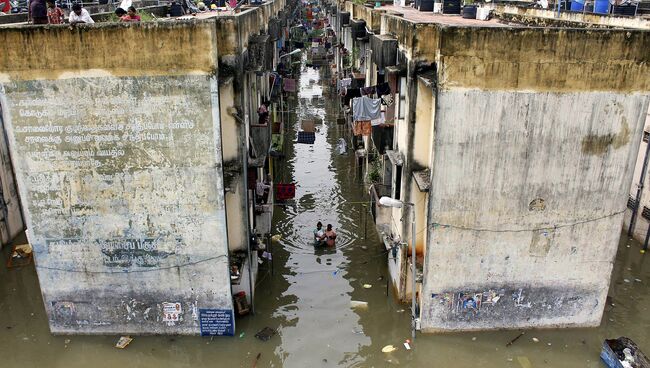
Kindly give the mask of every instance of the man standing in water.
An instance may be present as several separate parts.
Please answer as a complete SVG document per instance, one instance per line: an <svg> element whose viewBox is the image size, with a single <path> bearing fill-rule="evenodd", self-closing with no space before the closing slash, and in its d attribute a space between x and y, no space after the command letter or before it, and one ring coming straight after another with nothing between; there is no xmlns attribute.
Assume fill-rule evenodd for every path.
<svg viewBox="0 0 650 368"><path fill-rule="evenodd" d="M337 236L336 232L333 229L331 224L328 224L325 232L326 242L327 246L333 247L335 244L335 240Z"/></svg>
<svg viewBox="0 0 650 368"><path fill-rule="evenodd" d="M324 243L326 238L325 233L322 228L322 223L319 221L317 224L316 228L314 231L314 242L316 246L320 246L325 244Z"/></svg>

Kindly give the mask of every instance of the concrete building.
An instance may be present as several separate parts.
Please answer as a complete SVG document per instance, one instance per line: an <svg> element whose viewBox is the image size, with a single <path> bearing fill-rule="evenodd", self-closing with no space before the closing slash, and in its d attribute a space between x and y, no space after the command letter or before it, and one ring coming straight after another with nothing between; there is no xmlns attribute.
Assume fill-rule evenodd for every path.
<svg viewBox="0 0 650 368"><path fill-rule="evenodd" d="M598 26L578 20L544 20L533 11L493 8L494 20L483 21L423 12L390 5L376 9L346 1L338 4L338 31L345 47L367 51L362 56L365 66L354 65L352 72L365 72L363 87L388 82L392 90L387 109L393 109L381 135L374 132L360 146L367 156L365 172L381 169L370 190L376 223L389 253L388 262L396 294L402 301L411 301L411 253L408 246L415 236L417 255L417 300L421 330L428 332L541 327L595 326L600 323L641 135L648 105L650 42L646 31L613 29L607 17L600 17ZM400 209L384 207L375 202L387 195L411 204ZM415 215L415 235L411 230L411 216ZM547 23L557 27L528 27ZM353 76L340 65L344 77Z"/></svg>
<svg viewBox="0 0 650 368"><path fill-rule="evenodd" d="M11 26L0 28L0 38L4 45L16 45L0 56L0 104L25 217L51 331L58 334L234 334L235 309L232 296L243 290L251 304L257 268L257 238L268 236L272 206L259 210L252 194L257 178L273 169L270 148L271 123L256 127L256 112L261 100L271 97L269 77L277 60L276 42L282 42L281 32L260 42L258 37L272 25L281 29L279 14L285 24L290 6L283 0L276 1L205 19L159 21L125 25L108 23L70 28L66 26ZM131 53L115 52L124 49L140 51Z"/></svg>

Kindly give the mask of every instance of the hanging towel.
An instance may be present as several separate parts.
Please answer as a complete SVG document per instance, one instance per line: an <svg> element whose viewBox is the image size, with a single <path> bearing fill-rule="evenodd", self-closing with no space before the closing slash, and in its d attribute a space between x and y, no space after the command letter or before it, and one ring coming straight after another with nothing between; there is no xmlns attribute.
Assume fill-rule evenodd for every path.
<svg viewBox="0 0 650 368"><path fill-rule="evenodd" d="M381 112L379 117L380 118L371 120L371 126L377 126L381 125L385 123L385 113L383 112Z"/></svg>
<svg viewBox="0 0 650 368"><path fill-rule="evenodd" d="M386 82L376 86L376 91L379 97L380 96L386 95L391 93L391 91L389 83Z"/></svg>
<svg viewBox="0 0 650 368"><path fill-rule="evenodd" d="M381 99L373 99L366 96L361 96L363 97L353 99L353 121L371 120L380 118L381 106Z"/></svg>

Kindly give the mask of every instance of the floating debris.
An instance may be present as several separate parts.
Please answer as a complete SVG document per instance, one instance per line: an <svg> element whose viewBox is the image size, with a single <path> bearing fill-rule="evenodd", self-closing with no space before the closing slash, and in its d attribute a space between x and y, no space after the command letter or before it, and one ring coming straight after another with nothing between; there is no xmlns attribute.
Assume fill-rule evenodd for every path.
<svg viewBox="0 0 650 368"><path fill-rule="evenodd" d="M134 339L129 336L124 336L120 337L115 346L116 348L123 349L127 347L133 340ZM67 340L68 342L70 341L68 340Z"/></svg>
<svg viewBox="0 0 650 368"><path fill-rule="evenodd" d="M533 342L538 343L540 340L538 338L534 337L532 339Z"/></svg>
<svg viewBox="0 0 650 368"><path fill-rule="evenodd" d="M271 339L276 333L277 332L273 329L269 327L265 327L254 335L254 336L262 341L267 341Z"/></svg>
<svg viewBox="0 0 650 368"><path fill-rule="evenodd" d="M362 310L368 309L368 303L366 302L360 301L356 301L353 300L350 302L350 306L354 309L364 309Z"/></svg>
<svg viewBox="0 0 650 368"><path fill-rule="evenodd" d="M508 347L510 346L515 342L526 333L524 332L522 332L514 338L509 342L506 345L506 347Z"/></svg>
<svg viewBox="0 0 650 368"><path fill-rule="evenodd" d="M383 347L382 350L383 353L389 353L393 352L398 349L396 348L392 345L387 345Z"/></svg>
<svg viewBox="0 0 650 368"><path fill-rule="evenodd" d="M372 288L372 285L370 284L365 284L364 283L363 288L368 289Z"/></svg>

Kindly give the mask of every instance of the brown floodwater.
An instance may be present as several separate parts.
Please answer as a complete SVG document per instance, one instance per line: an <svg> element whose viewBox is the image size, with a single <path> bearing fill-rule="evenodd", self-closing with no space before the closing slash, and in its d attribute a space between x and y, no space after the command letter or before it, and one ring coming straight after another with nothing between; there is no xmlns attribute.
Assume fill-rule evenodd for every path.
<svg viewBox="0 0 650 368"><path fill-rule="evenodd" d="M124 351L113 347L119 336L52 336L49 332L34 266L17 269L0 268L0 367L186 367L252 367L258 355L257 367L521 367L605 367L598 358L603 339L624 336L632 338L645 352L650 353L650 321L649 304L650 265L645 265L647 255L639 254L640 244L622 236L612 278L609 300L600 327L579 329L529 330L510 347L505 347L520 331L477 332L440 335L418 335L410 350L404 349L403 342L410 337L409 306L397 304L387 286L386 255L375 230L366 205L367 193L355 166L354 153L340 155L336 146L340 137L348 138L343 127L336 124L337 103L321 70L303 67L299 82L299 92L290 105L292 123L286 137L286 157L276 168L274 181L298 183L295 204L275 207L273 232L282 238L273 244L273 269L262 265L257 282L255 315L238 319L236 337L137 336ZM339 234L336 247L331 249L313 249L312 231L317 221L331 223ZM316 117L323 121L317 125L316 142L312 145L293 143L300 120ZM267 325L279 333L266 342L255 339L254 334ZM368 302L367 310L353 310L350 301ZM399 349L390 354L382 353L381 348L391 343ZM7 261L6 248L1 259Z"/></svg>

